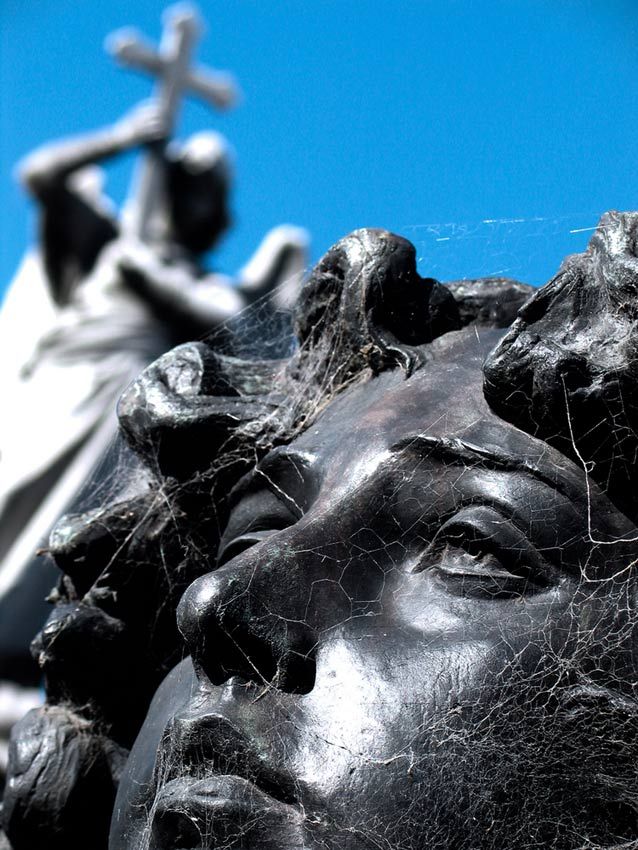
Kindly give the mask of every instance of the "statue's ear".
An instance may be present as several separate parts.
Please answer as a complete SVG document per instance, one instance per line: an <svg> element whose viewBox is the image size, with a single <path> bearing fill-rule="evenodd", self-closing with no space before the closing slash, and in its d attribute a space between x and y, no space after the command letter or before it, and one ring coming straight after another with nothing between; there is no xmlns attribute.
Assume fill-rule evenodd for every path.
<svg viewBox="0 0 638 850"><path fill-rule="evenodd" d="M347 380L366 366L377 372L399 365L410 373L424 356L419 346L446 332L460 327L459 313L453 295L433 279L420 278L416 270L416 254L414 246L404 238L380 229L362 229L354 232L334 245L318 263L301 291L297 307L295 328L302 359L306 350L312 351L313 371L317 374L333 369L336 377Z"/></svg>
<svg viewBox="0 0 638 850"><path fill-rule="evenodd" d="M638 491L635 486L638 457L638 260L636 256L636 236L638 232L638 213L608 213L603 217L585 253L568 257L557 275L522 308L512 328L488 358L484 367L486 400L498 415L553 445L583 465L617 505L634 519L638 514Z"/></svg>

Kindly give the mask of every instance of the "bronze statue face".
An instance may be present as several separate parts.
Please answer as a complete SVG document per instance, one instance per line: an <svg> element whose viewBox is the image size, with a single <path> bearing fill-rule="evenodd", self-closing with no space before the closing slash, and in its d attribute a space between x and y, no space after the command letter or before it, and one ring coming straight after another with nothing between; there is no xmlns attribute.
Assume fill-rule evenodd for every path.
<svg viewBox="0 0 638 850"><path fill-rule="evenodd" d="M101 845L112 810L110 850L369 850L545 850L607 850L636 847L638 735L636 655L636 433L636 213L606 215L586 252L567 259L556 277L521 306L530 290L512 281L476 280L444 286L417 273L415 247L385 230L359 230L340 241L320 260L301 291L294 317L295 346L284 359L243 359L201 342L180 346L151 365L124 393L118 409L129 469L102 507L60 521L49 546L64 575L54 610L34 645L47 682L48 705L24 717L13 733L2 819L14 850L77 850ZM149 714L128 754L154 692Z"/></svg>
<svg viewBox="0 0 638 850"><path fill-rule="evenodd" d="M615 803L604 776L624 770L611 731L630 721L623 688L632 679L631 597L626 568L633 526L564 455L495 416L483 400L481 364L500 334L471 328L433 341L426 366L407 379L396 369L346 389L299 438L270 452L235 488L217 565L191 585L180 603L179 623L192 657L174 669L158 692L122 779L111 834L112 850L211 848L393 848L487 848L596 846L597 840L626 840L637 829L632 808Z"/></svg>

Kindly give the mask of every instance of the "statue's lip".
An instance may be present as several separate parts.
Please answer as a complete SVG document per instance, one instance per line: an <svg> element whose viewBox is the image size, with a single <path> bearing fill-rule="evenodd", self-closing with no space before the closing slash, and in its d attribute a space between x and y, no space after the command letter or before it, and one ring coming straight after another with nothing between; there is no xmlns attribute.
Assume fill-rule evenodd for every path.
<svg viewBox="0 0 638 850"><path fill-rule="evenodd" d="M163 846L182 846L184 840L195 840L197 847L214 847L233 844L233 840L247 828L255 830L263 819L262 828L272 829L297 823L301 820L299 810L277 800L260 789L252 782L237 775L217 775L203 779L184 777L173 780L162 787L155 800L151 827L153 838Z"/></svg>
<svg viewBox="0 0 638 850"><path fill-rule="evenodd" d="M187 707L170 721L164 733L158 763L163 765L160 776L162 784L191 777L215 783L220 777L235 776L274 800L287 806L299 806L297 793L299 785L284 771L273 766L269 759L270 753L267 748L254 741L230 719L220 713ZM160 786L158 795L163 794Z"/></svg>
<svg viewBox="0 0 638 850"><path fill-rule="evenodd" d="M163 812L185 808L190 809L194 806L198 806L207 811L216 808L235 808L239 811L248 806L254 809L264 805L271 806L278 801L263 792L253 783L241 777L233 775L218 775L200 780L188 777L176 779L163 786L156 799L155 806L158 811Z"/></svg>

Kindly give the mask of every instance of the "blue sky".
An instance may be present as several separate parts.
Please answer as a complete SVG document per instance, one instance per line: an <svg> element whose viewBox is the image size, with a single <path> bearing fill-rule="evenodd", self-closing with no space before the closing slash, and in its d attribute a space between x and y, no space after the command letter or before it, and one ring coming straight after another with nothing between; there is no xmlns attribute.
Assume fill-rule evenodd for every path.
<svg viewBox="0 0 638 850"><path fill-rule="evenodd" d="M599 215L608 208L638 209L638 8L633 0L311 0L201 0L207 31L197 53L200 62L234 71L244 93L240 107L225 115L215 115L195 101L186 104L179 135L212 126L227 135L236 151L235 229L212 260L217 268L230 273L242 265L267 229L284 221L307 227L315 260L338 238L359 226L383 226L415 241L421 273L443 278L504 273L538 285L550 277L565 254L582 249ZM111 123L151 92L149 80L118 69L102 48L106 33L131 24L156 41L160 34L160 13L165 4L154 0L0 0L0 201L0 291L9 280L34 233L33 210L10 174L18 158L47 140ZM125 196L131 164L130 156L109 170L108 191L117 201Z"/></svg>

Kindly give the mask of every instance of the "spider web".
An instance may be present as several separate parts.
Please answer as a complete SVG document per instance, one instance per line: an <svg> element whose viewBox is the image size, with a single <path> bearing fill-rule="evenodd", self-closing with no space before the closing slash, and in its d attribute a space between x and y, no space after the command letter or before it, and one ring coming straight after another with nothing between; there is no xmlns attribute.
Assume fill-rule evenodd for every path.
<svg viewBox="0 0 638 850"><path fill-rule="evenodd" d="M562 850L638 848L638 715L635 690L635 525L580 474L578 446L573 464L548 444L529 438L524 456L508 430L485 446L472 442L479 418L440 436L438 419L456 416L451 340L488 334L481 328L447 332L423 346L426 361L409 376L397 365L379 367L326 301L295 348L292 317L265 300L248 309L229 326L159 365L122 416L130 443L117 442L51 545L66 574L57 602L84 606L124 625L125 640L118 646L116 628L107 636L105 676L137 651L153 672L137 693L113 674L120 691L112 700L67 683L56 664L56 644L69 624L40 642L45 664L53 658L50 701L89 721L124 750L130 747L154 687L190 651L195 653L199 691L186 660L168 675L144 728L161 745L153 765L142 747L130 762L116 850L247 848L495 850L550 847ZM502 277L522 279L557 234L576 242L589 236L591 217L408 226L422 274L443 279ZM390 464L386 451L370 459L374 421L382 430L393 400L418 389L438 363L450 388L450 404L422 414L434 430L410 439ZM229 581L213 614L194 604L185 640L172 624L183 591L210 576ZM149 429L143 418L158 413L149 386L167 388L162 405L179 396L208 423L205 436L175 416L176 432ZM207 710L222 720L180 735L172 733L175 718ZM228 505L228 492L254 471L263 486ZM136 703L137 722L121 723L123 693ZM296 447L296 458L282 474L277 453ZM228 409L234 425L218 439ZM107 530L110 549L95 528Z"/></svg>

